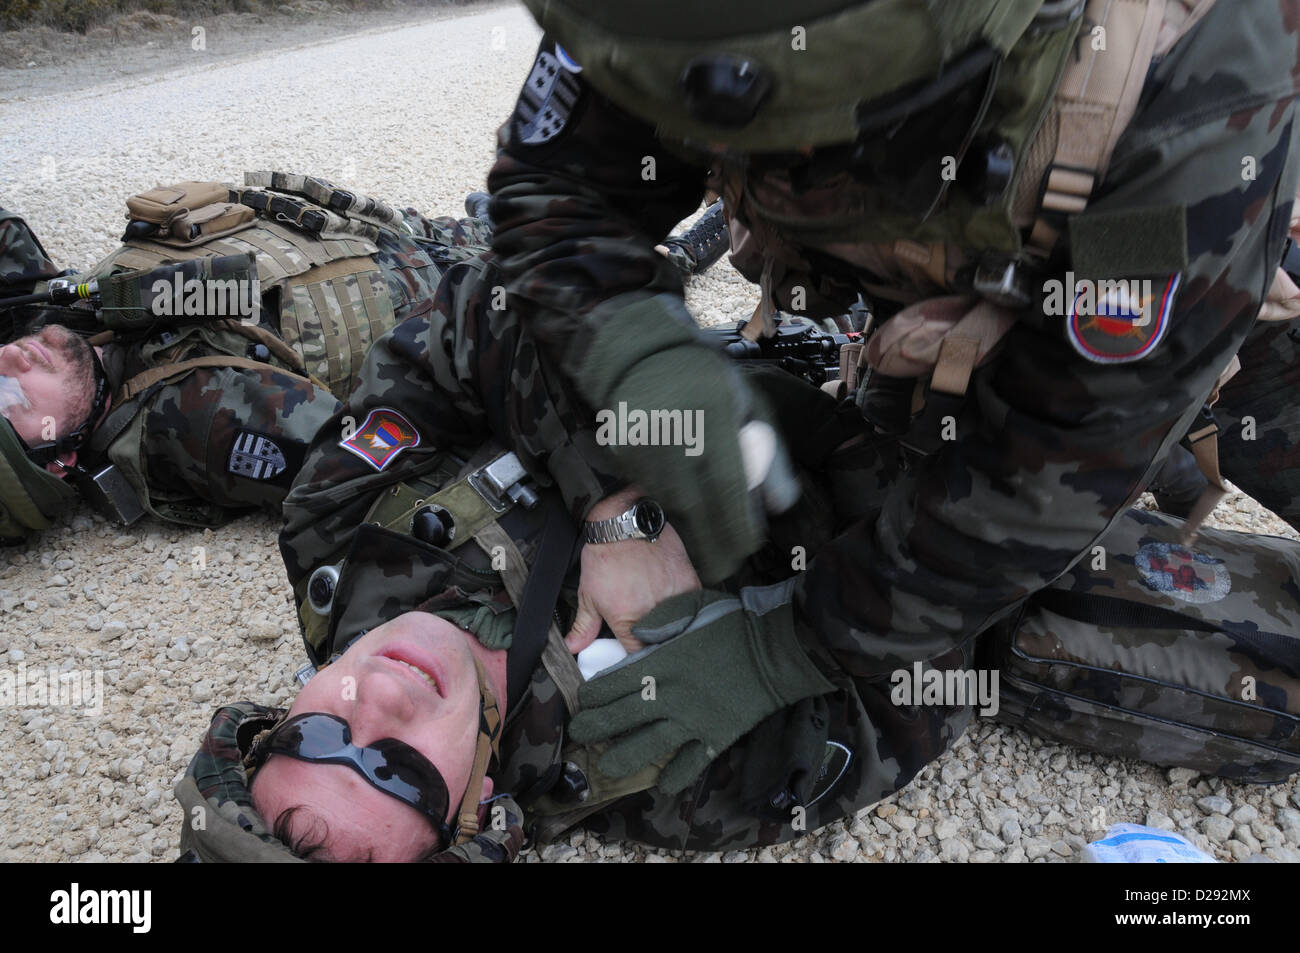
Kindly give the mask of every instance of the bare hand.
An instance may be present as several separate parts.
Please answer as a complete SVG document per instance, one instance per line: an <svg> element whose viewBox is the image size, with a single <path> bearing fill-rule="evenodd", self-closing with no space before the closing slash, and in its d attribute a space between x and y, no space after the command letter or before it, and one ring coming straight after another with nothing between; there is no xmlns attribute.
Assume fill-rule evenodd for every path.
<svg viewBox="0 0 1300 953"><path fill-rule="evenodd" d="M593 642L600 632L603 619L626 650L634 653L644 646L631 635L631 628L647 612L668 597L702 587L680 538L671 525L667 525L656 541L628 540L611 543L583 545L578 608L574 623L565 640L568 650L575 655ZM607 498L590 511L587 520L605 519L626 511L642 494L634 488Z"/></svg>

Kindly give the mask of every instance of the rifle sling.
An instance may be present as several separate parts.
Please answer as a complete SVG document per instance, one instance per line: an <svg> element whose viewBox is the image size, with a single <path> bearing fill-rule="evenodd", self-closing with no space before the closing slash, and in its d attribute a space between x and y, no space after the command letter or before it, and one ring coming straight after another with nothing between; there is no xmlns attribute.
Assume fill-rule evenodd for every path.
<svg viewBox="0 0 1300 953"><path fill-rule="evenodd" d="M548 510L539 545L518 605L516 626L507 660L507 691L512 697L529 683L534 669L546 646L557 599L569 565L577 535L576 527L563 507L548 495L543 495L543 504Z"/></svg>

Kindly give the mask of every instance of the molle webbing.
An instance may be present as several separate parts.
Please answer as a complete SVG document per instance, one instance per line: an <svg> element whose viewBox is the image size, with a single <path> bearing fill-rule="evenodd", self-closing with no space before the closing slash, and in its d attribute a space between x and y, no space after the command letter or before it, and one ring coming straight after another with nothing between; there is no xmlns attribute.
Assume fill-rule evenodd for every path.
<svg viewBox="0 0 1300 953"><path fill-rule="evenodd" d="M180 249L144 239L132 239L102 262L97 270L102 273L111 269L137 270L154 268L163 263L202 257L253 253L257 256L258 275L264 291L280 281L336 259L371 256L379 249L372 242L354 237L320 240L274 222L259 220L256 228L246 230L236 235L213 240L191 249Z"/></svg>
<svg viewBox="0 0 1300 953"><path fill-rule="evenodd" d="M304 197L328 210L338 213L347 218L364 220L380 226L406 233L410 231L400 213L382 201L362 194L339 188L318 177L270 171L252 171L244 173L244 186L252 188L268 189Z"/></svg>
<svg viewBox="0 0 1300 953"><path fill-rule="evenodd" d="M330 390L341 399L346 398L350 382L360 373L365 357L373 341L396 325L396 318L387 282L378 266L370 258L354 258L327 263L292 278L285 283L282 290L280 330L285 343L301 354L305 365L314 375L325 380Z"/></svg>
<svg viewBox="0 0 1300 953"><path fill-rule="evenodd" d="M152 269L166 263L219 255L254 254L261 294L280 289L278 322L283 342L297 355L291 360L269 341L261 341L287 363L318 381L340 399L346 397L372 342L397 324L387 280L372 256L379 250L373 242L353 236L323 239L275 222L259 219L256 227L188 249L179 249L145 240L133 240L101 262L98 271Z"/></svg>
<svg viewBox="0 0 1300 953"><path fill-rule="evenodd" d="M311 203L273 192L248 188L231 188L229 192L232 201L255 209L265 220L289 224L300 230L322 237L350 234L371 240L378 236L378 226L361 220L349 219Z"/></svg>
<svg viewBox="0 0 1300 953"><path fill-rule="evenodd" d="M1133 116L1166 18L1166 0L1089 0L1085 12L1085 29L1078 42L1078 57L1068 63L1042 131L1056 138L1038 213L1028 244L1029 252L1044 258L1049 255L1059 240L1063 218L1084 212L1097 184L1101 181L1118 140Z"/></svg>

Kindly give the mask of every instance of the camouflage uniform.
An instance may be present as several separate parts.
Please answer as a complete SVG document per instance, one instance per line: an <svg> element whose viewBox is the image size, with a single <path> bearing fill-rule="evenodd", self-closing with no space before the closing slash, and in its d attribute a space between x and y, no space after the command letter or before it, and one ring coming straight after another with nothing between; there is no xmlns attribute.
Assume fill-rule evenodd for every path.
<svg viewBox="0 0 1300 953"><path fill-rule="evenodd" d="M36 284L64 274L51 260L36 236L21 216L0 207L0 299L31 294ZM12 308L0 313L0 342L13 339L16 326L22 322L40 318L43 309L30 306L21 309L21 314L14 314Z"/></svg>
<svg viewBox="0 0 1300 953"><path fill-rule="evenodd" d="M155 385L127 403L114 406L91 444L97 454L122 466L148 511L162 518L191 525L216 526L242 511L258 508L276 514L297 472L308 442L356 383L358 369L325 354L318 313L309 306L298 308L287 291L278 314L269 318L264 310L262 325L282 339L312 367L330 368L325 381L306 378L282 356L227 328L200 324L184 325L150 338L106 345L104 363L115 392L124 381L150 368L204 356L256 357L264 368L212 367L193 369ZM347 329L353 334L382 332L393 323L428 311L433 290L447 264L481 250L490 233L479 220L428 219L409 208L402 213L420 242L392 231L379 230L375 259L395 315L392 322L377 328L365 321ZM343 322L366 313L339 307ZM346 281L369 277L348 275Z"/></svg>
<svg viewBox="0 0 1300 953"><path fill-rule="evenodd" d="M1101 364L1081 360L1056 326L1025 312L997 359L977 370L956 420L956 437L864 504L861 519L823 548L795 590L796 624L843 659L852 676L880 678L917 660L935 660L963 645L1020 601L1058 576L1086 552L1149 481L1157 462L1182 434L1253 323L1280 257L1300 162L1295 150L1296 37L1300 27L1294 4L1262 0L1219 4L1150 71L1138 110L1119 143L1089 209L1101 215L1177 207L1185 211L1185 265L1172 265L1182 276L1167 335L1158 350L1137 363ZM566 116L538 131L536 95L526 94L501 132L501 152L489 179L498 251L515 313L583 397L585 362L603 326L640 307L643 323L683 313L670 275L653 260L652 241L699 202L709 174L709 155L657 137L653 117L634 116L591 87L584 72L568 71L563 79ZM743 224L780 233L785 223L835 215L848 232L837 193L811 190L755 163L744 187L780 207L781 223L759 219L750 202ZM849 265L843 241L833 254L785 235L815 267L805 286L851 304L852 279L930 296L936 289ZM655 494L664 468L712 465L666 454L629 476ZM622 346L625 367L647 357L643 342L630 334ZM657 174L648 182L640 175L646 156L656 159ZM550 64L570 58L542 40ZM1069 255L1053 259L1053 275L1064 277ZM681 380L677 391L689 405L694 382ZM941 218L936 215L919 238L933 240ZM1246 155L1257 168L1253 179L1242 175Z"/></svg>
<svg viewBox="0 0 1300 953"><path fill-rule="evenodd" d="M58 276L60 272L50 259L38 240L21 217L0 207L0 297L7 297L30 293L37 282Z"/></svg>
<svg viewBox="0 0 1300 953"><path fill-rule="evenodd" d="M1221 430L1219 437L1220 466L1225 477L1300 531L1300 399L1300 347L1297 343L1300 325L1261 322L1252 330L1239 354L1243 368L1222 389L1213 413Z"/></svg>
<svg viewBox="0 0 1300 953"><path fill-rule="evenodd" d="M446 485L489 440L515 451L544 489L579 514L616 487L603 450L577 413L573 395L511 311L492 309L502 278L491 255L451 267L439 286L431 312L400 324L370 350L360 384L339 413L319 431L285 505L280 547L305 621L311 619L307 580L318 566L341 566L326 636L306 647L316 665L340 653L357 635L416 607L442 615L476 635L485 646L511 650L515 611L486 553L470 543L449 551L365 521L376 500L403 482L427 490ZM861 651L814 644L811 655L837 691L776 713L726 751L682 794L668 797L656 788L602 779L612 801L592 808L564 798L576 759L594 790L598 785L586 751L565 741L566 694L544 660L525 685L511 684L496 789L511 792L534 820L534 833L545 840L580 822L604 834L669 847L712 850L781 842L850 814L900 788L963 732L971 712L965 708L895 706L888 683L853 677L866 661ZM791 540L816 549L844 505L858 506L857 458L850 455L829 467L843 472L834 480L806 470L803 502L772 525L772 542L727 583L732 587L771 582L791 575ZM844 419L829 396L780 370L755 371L756 385L786 412L796 456L811 468L844 438ZM380 412L404 429L400 449L373 462L358 454L355 427ZM541 512L514 508L500 522L530 566L538 545ZM575 611L578 557L575 551L557 612L559 632L570 626ZM969 667L968 651L960 648L935 661L941 667ZM817 797L819 772L828 756L832 761ZM852 752L843 775L837 757ZM807 426L818 417L831 421L823 428ZM807 812L793 812L797 797ZM834 486L849 487L848 500Z"/></svg>

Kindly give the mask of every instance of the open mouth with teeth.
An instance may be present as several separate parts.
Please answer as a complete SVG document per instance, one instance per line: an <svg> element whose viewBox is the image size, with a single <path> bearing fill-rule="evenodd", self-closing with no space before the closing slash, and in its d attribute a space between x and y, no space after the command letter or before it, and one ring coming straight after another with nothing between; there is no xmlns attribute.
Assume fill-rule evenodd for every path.
<svg viewBox="0 0 1300 953"><path fill-rule="evenodd" d="M381 657L398 664L402 666L415 675L419 677L437 692L441 696L446 697L441 686L433 673L406 659L393 654L384 653Z"/></svg>

